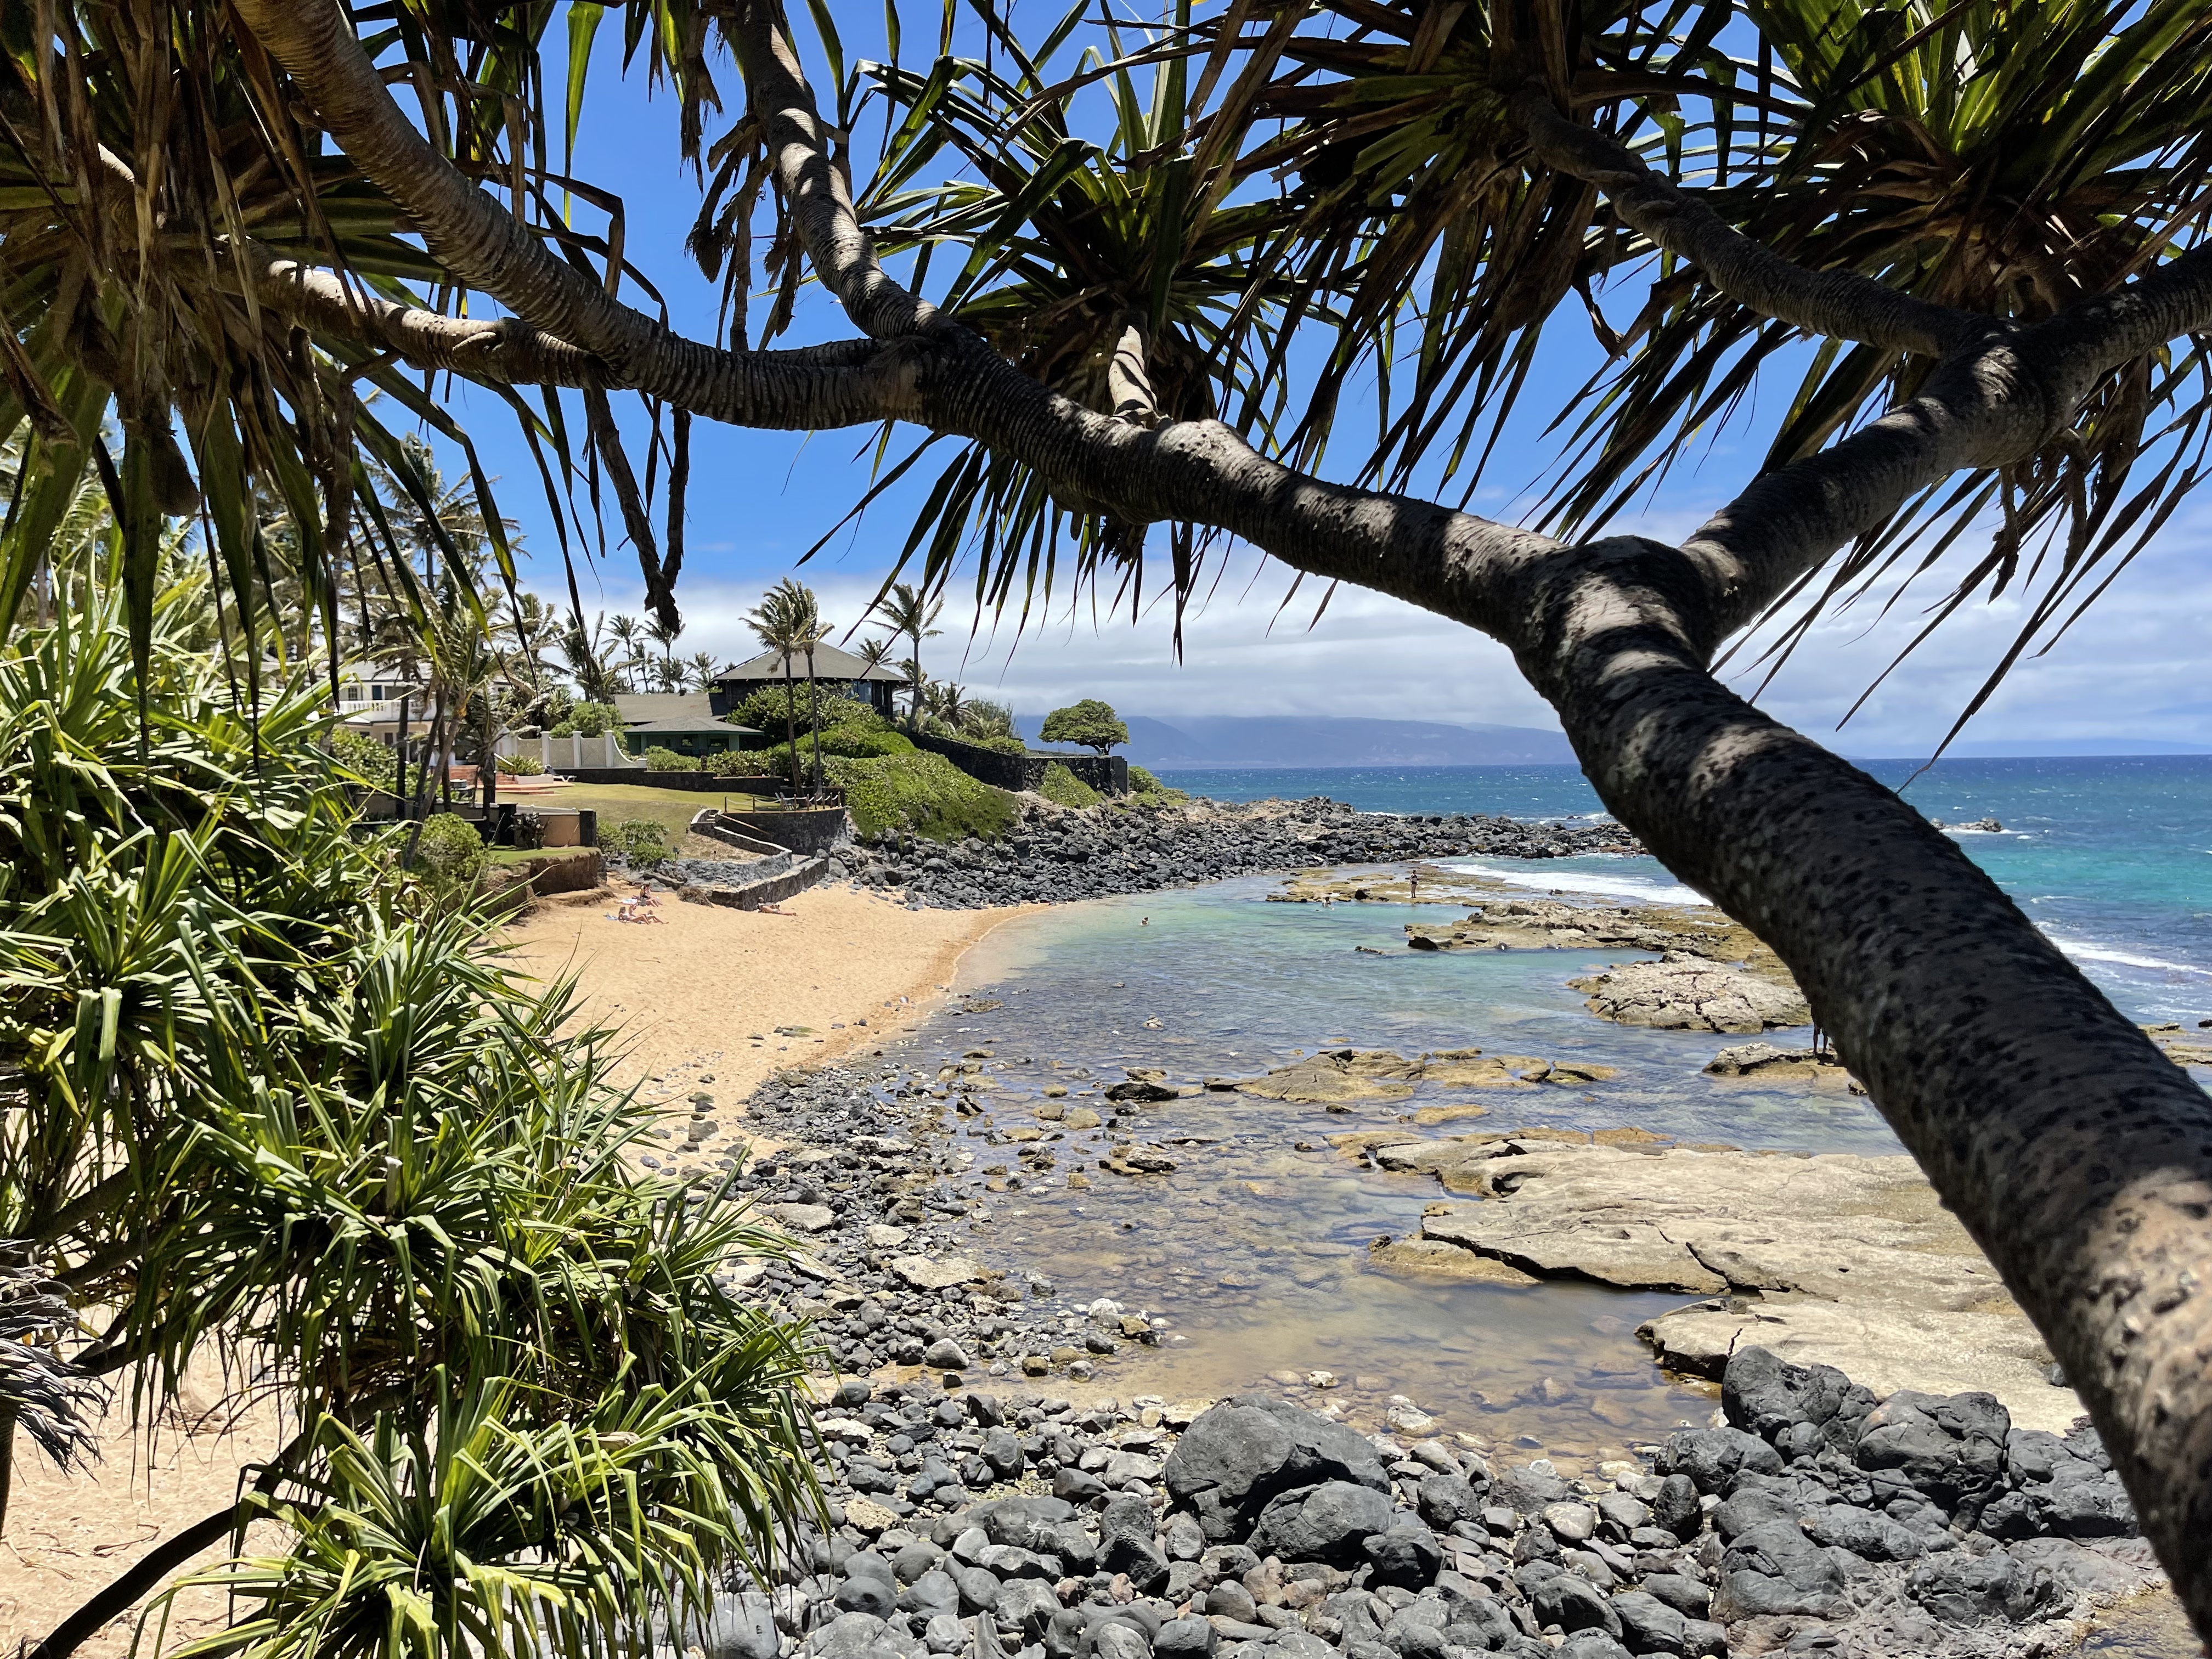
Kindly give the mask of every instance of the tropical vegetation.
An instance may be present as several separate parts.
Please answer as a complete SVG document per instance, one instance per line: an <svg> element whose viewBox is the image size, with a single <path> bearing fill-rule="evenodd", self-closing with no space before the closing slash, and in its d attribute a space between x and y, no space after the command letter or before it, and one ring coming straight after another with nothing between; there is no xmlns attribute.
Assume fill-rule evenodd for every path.
<svg viewBox="0 0 2212 1659"><path fill-rule="evenodd" d="M842 791L856 836L870 842L894 834L908 834L933 841L957 842L971 836L987 842L998 840L1011 830L1017 817L1013 795L976 781L940 755L913 750L872 758L830 757L825 764L829 779Z"/></svg>
<svg viewBox="0 0 2212 1659"><path fill-rule="evenodd" d="M212 610L205 576L164 569L134 639L119 550L73 573L75 603L9 635L0 668L0 1234L37 1281L8 1304L0 1407L49 1456L86 1462L94 1386L113 1386L121 1416L149 1431L193 1376L281 1407L237 1498L161 1540L52 1632L21 1632L60 1659L212 1544L251 1549L198 1577L229 1595L233 1622L187 1643L155 1603L147 1648L207 1656L606 1650L701 1604L723 1574L754 1567L815 1504L799 1382L808 1357L802 1331L734 1298L716 1278L731 1260L781 1247L721 1192L689 1190L633 1169L624 1153L653 1116L612 1079L612 1034L580 1018L573 985L531 986L489 955L465 896L484 853L475 829L449 815L422 826L414 873L398 867L404 830L365 834L350 808L352 773L324 748L328 687L300 671L268 676L252 702L195 635Z"/></svg>
<svg viewBox="0 0 2212 1659"><path fill-rule="evenodd" d="M1114 747L1129 742L1127 725L1118 718L1110 705L1096 699L1086 699L1048 713L1040 728L1041 740L1049 743L1067 743L1094 749L1103 757Z"/></svg>
<svg viewBox="0 0 2212 1659"><path fill-rule="evenodd" d="M58 0L6 12L0 227L8 282L0 425L21 445L0 538L0 626L55 614L50 552L95 481L118 526L129 654L145 679L160 568L184 520L203 518L230 638L334 636L347 549L386 544L369 467L388 472L433 542L451 538L398 434L419 424L470 470L491 586L514 580L512 544L446 392L463 379L532 446L565 556L581 551L576 487L620 523L672 665L694 422L879 431L880 485L924 484L900 563L924 625L903 627L918 725L929 610L965 560L981 605L1027 617L1078 583L1140 615L1149 591L1184 605L1234 538L1327 589L1348 580L1433 610L1497 639L1558 714L1610 811L1778 952L1854 1073L1995 1263L2083 1398L2198 1629L2212 1632L2211 1298L2203 1295L2212 1103L1919 813L1717 678L1724 651L1763 619L1786 653L1825 612L1926 586L1931 622L1998 597L2021 618L1990 679L2061 636L2183 507L2212 441L2212 13L2198 0L1471 0L1171 6L1154 26L1083 7L1048 22L977 8L885 15L884 63L847 52L838 8L643 0L569 7L264 0L168 9ZM710 340L681 335L578 122L587 91L613 63L677 100L676 149L702 186L689 255L724 294ZM1762 459L1757 474L1686 538L1637 533L1649 488L1717 439ZM587 698L613 695L618 653L574 585L559 652ZM1549 475L1498 477L1520 419L1564 439ZM1539 503L1522 525L1464 510L1490 486ZM427 627L446 599L392 573L410 615ZM1595 373L1559 374L1553 343L1590 353Z"/></svg>

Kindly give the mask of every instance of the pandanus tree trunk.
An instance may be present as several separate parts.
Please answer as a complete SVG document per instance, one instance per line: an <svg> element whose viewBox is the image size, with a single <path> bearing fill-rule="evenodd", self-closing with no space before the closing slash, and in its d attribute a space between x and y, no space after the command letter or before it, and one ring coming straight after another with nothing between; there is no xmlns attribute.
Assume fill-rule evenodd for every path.
<svg viewBox="0 0 2212 1659"><path fill-rule="evenodd" d="M821 282L866 337L795 353L716 352L621 304L443 161L405 118L331 0L233 0L338 145L401 208L447 269L502 301L518 320L500 329L398 307L346 307L335 276L264 263L252 276L265 302L425 366L514 383L634 386L712 418L772 428L908 422L971 439L1033 468L1059 495L1131 525L1176 520L1238 536L1304 573L1393 594L1500 640L1554 708L1605 804L1662 859L1769 943L1796 976L1820 1025L2044 1334L2088 1408L2197 1629L2212 1625L2212 1112L2205 1094L2109 1003L1957 848L1890 790L1735 697L1711 672L1717 650L1829 558L1947 477L2021 463L2071 434L2075 412L2109 374L2212 324L2212 252L2192 251L2031 326L1917 300L1847 272L1808 270L1744 237L1612 140L1560 113L1535 77L1506 105L1533 161L1604 194L1619 218L1717 293L1791 330L1934 364L1911 401L1819 453L1765 474L1678 547L1626 537L1572 545L1405 496L1331 483L1267 460L1220 422L1121 422L1059 398L897 285L877 262L775 5L743 6L730 20L752 108L762 112L778 186Z"/></svg>

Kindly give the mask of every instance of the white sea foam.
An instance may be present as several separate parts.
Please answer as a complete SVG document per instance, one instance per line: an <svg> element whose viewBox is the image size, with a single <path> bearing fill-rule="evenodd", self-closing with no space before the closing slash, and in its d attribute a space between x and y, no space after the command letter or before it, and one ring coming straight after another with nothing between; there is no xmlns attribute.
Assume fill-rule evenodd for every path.
<svg viewBox="0 0 2212 1659"><path fill-rule="evenodd" d="M2077 960L2104 963L2148 969L2212 976L2212 969L2159 958L2103 945L2048 935L2064 954Z"/></svg>
<svg viewBox="0 0 2212 1659"><path fill-rule="evenodd" d="M1686 885L1624 873L1510 869L1478 862L1443 866L1458 872L1479 875L1531 890L1607 896L1644 903L1708 906L1711 902Z"/></svg>

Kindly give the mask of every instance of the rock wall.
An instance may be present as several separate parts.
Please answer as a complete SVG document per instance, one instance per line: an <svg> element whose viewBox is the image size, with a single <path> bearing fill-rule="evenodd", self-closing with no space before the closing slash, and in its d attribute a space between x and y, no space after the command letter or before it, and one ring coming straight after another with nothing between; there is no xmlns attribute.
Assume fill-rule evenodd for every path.
<svg viewBox="0 0 2212 1659"><path fill-rule="evenodd" d="M1081 781L1104 795L1119 796L1128 793L1127 762L1114 756L1042 754L1033 750L1018 755L923 732L907 733L918 748L945 757L975 780L1010 792L1036 791L1042 787L1047 768L1055 762L1063 764Z"/></svg>
<svg viewBox="0 0 2212 1659"><path fill-rule="evenodd" d="M905 836L854 848L848 869L862 884L901 892L916 907L965 908L1016 902L1058 902L1203 883L1233 876L1305 866L1484 854L1535 858L1641 850L1619 825L1565 825L1476 816L1364 814L1323 797L1297 802L1223 803L1203 799L1160 805L1140 801L1073 811L1039 801L1025 801L1011 836L995 846L972 840L951 846Z"/></svg>

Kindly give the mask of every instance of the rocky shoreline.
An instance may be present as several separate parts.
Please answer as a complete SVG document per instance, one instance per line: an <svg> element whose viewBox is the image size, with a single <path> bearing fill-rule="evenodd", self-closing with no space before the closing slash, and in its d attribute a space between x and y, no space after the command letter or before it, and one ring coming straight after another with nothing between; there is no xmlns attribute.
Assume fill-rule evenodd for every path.
<svg viewBox="0 0 2212 1659"><path fill-rule="evenodd" d="M1319 797L1306 800L1225 803L1200 799L1159 805L1145 799L1076 810L1025 797L1012 833L996 844L970 840L952 846L906 836L844 850L831 873L869 888L902 893L909 905L948 908L1069 902L1195 884L1236 876L1309 866L1481 855L1537 860L1601 853L1632 854L1642 850L1628 832L1613 823L1576 824L1463 815L1402 816L1360 812L1342 803Z"/></svg>
<svg viewBox="0 0 2212 1659"><path fill-rule="evenodd" d="M2094 1431L2016 1429L1994 1395L1874 1395L1827 1365L1798 1366L1749 1346L1728 1359L1717 1413L1580 1476L1440 1425L1407 1401L1370 1436L1349 1426L1320 1372L1300 1392L1317 1410L1256 1395L1216 1402L1100 1397L1112 1355L1182 1337L1147 1310L1060 1297L1051 1282L965 1255L949 1222L979 1217L939 1100L909 1085L886 1103L855 1073L786 1073L753 1097L752 1122L783 1144L738 1180L799 1243L793 1261L745 1262L730 1283L811 1318L838 1371L817 1413L831 1530L803 1537L772 1583L735 1585L679 1644L724 1659L1462 1659L1479 1652L1574 1659L1795 1652L2035 1659L2078 1644L2097 1609L2160 1582Z"/></svg>

